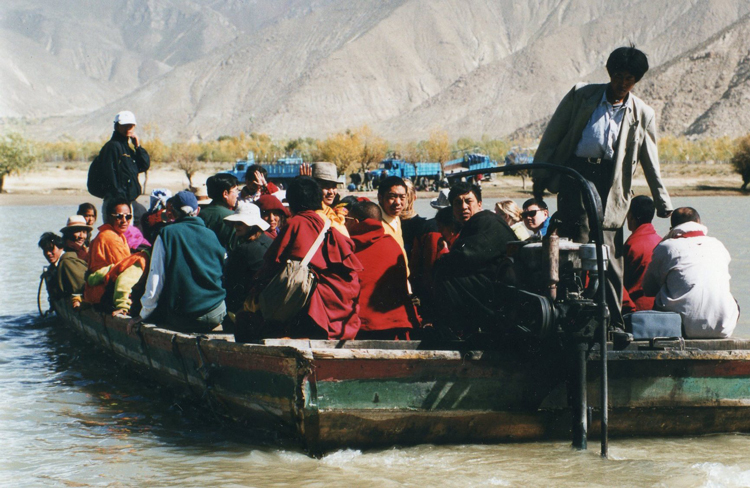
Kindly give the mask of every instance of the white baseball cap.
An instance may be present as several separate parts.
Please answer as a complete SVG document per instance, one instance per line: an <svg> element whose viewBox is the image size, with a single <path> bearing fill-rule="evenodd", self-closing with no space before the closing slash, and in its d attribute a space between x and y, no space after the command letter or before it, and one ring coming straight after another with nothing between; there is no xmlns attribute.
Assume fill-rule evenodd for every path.
<svg viewBox="0 0 750 488"><path fill-rule="evenodd" d="M262 230L265 231L271 226L266 221L261 218L260 208L252 202L239 201L235 213L224 218L227 221L239 221L245 223L248 227L257 226Z"/></svg>
<svg viewBox="0 0 750 488"><path fill-rule="evenodd" d="M114 123L122 125L126 125L131 124L136 125L136 120L135 116L132 112L128 111L122 111L117 113L114 119Z"/></svg>

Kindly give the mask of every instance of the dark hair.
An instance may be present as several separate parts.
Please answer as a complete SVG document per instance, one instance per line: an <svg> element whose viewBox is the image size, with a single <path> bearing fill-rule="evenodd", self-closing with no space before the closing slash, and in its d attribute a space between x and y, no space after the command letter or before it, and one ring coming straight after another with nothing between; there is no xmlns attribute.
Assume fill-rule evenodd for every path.
<svg viewBox="0 0 750 488"><path fill-rule="evenodd" d="M643 195L635 196L631 201L629 212L639 226L648 223L652 222L655 212L655 206L654 202L650 197Z"/></svg>
<svg viewBox="0 0 750 488"><path fill-rule="evenodd" d="M266 177L268 173L267 171L262 165L258 164L253 164L247 168L245 175L245 182L249 182L248 178L252 177L252 176L255 172L259 172L265 177Z"/></svg>
<svg viewBox="0 0 750 488"><path fill-rule="evenodd" d="M634 76L637 83L649 69L647 56L632 45L628 47L621 47L614 50L610 55L607 61L606 66L608 72L610 76L618 72L627 72Z"/></svg>
<svg viewBox="0 0 750 488"><path fill-rule="evenodd" d="M403 179L397 176L388 176L379 183L378 190L378 196L381 197L385 195L391 188L395 186L399 186L404 187L404 189L408 191L406 184Z"/></svg>
<svg viewBox="0 0 750 488"><path fill-rule="evenodd" d="M451 207L445 207L438 210L435 216L436 223L440 226L449 227L455 227L457 223L452 209Z"/></svg>
<svg viewBox="0 0 750 488"><path fill-rule="evenodd" d="M531 198L530 198L523 203L522 207L524 211L530 206L533 205L537 205L540 209L547 210L548 210L548 207L545 201L541 199Z"/></svg>
<svg viewBox="0 0 750 488"><path fill-rule="evenodd" d="M287 201L292 212L297 213L306 210L317 210L322 209L323 192L320 186L313 178L305 176L300 176L293 179L289 184L286 194Z"/></svg>
<svg viewBox="0 0 750 488"><path fill-rule="evenodd" d="M357 197L353 195L348 195L348 196L341 198L340 201L339 205L343 206L348 209L350 209L359 202L358 197Z"/></svg>
<svg viewBox="0 0 750 488"><path fill-rule="evenodd" d="M122 205L127 205L132 212L132 207L130 202L127 198L119 197L108 201L105 210L107 214L105 217L105 221L109 220L110 216L114 213L116 207Z"/></svg>
<svg viewBox="0 0 750 488"><path fill-rule="evenodd" d="M218 173L208 178L206 182L207 194L212 200L223 201L223 195L224 191L229 191L234 187L239 186L239 181L235 176L227 173Z"/></svg>
<svg viewBox="0 0 750 488"><path fill-rule="evenodd" d="M96 208L93 204L86 202L80 204L77 211L77 215L85 216L86 211L91 210L93 211L95 217L99 216Z"/></svg>
<svg viewBox="0 0 750 488"><path fill-rule="evenodd" d="M56 234L52 232L43 233L38 242L38 246L44 251L51 244L60 249L63 249L64 246L62 238Z"/></svg>
<svg viewBox="0 0 750 488"><path fill-rule="evenodd" d="M382 220L382 212L379 205L369 201L362 201L355 204L350 208L349 213L351 216L359 220L369 219Z"/></svg>
<svg viewBox="0 0 750 488"><path fill-rule="evenodd" d="M454 199L462 195L472 192L475 196L478 202L482 202L482 198L481 189L479 186L471 184L467 182L458 182L452 186L449 192L448 199L452 207Z"/></svg>
<svg viewBox="0 0 750 488"><path fill-rule="evenodd" d="M674 210L671 216L671 227L673 228L684 223L688 222L692 222L701 223L700 215L699 215L698 211L691 207L681 207Z"/></svg>

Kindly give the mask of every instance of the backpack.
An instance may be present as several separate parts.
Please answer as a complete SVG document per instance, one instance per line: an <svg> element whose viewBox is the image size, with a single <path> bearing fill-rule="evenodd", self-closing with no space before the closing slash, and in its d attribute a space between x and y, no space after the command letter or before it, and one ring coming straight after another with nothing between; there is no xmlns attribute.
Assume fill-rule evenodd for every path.
<svg viewBox="0 0 750 488"><path fill-rule="evenodd" d="M330 221L325 218L325 224L321 232L302 261L288 260L280 271L258 295L258 304L262 315L265 320L286 323L296 316L305 307L316 284L315 273L309 268L309 264L324 239L326 234L330 227Z"/></svg>
<svg viewBox="0 0 750 488"><path fill-rule="evenodd" d="M107 169L99 155L97 155L91 163L89 168L87 180L87 188L90 194L99 198L104 198L109 194L111 190L107 175Z"/></svg>

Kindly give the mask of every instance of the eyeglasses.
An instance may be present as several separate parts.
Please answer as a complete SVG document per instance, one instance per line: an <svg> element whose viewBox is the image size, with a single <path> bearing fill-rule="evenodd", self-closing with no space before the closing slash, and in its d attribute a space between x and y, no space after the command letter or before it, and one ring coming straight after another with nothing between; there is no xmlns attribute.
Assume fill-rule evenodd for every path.
<svg viewBox="0 0 750 488"><path fill-rule="evenodd" d="M531 210L525 211L521 213L522 218L534 218L537 212L541 212L544 210L540 209L535 209L537 210Z"/></svg>
<svg viewBox="0 0 750 488"><path fill-rule="evenodd" d="M132 214L126 214L120 213L118 214L109 214L113 217L118 220L122 220L123 219L127 221L130 221L132 218Z"/></svg>

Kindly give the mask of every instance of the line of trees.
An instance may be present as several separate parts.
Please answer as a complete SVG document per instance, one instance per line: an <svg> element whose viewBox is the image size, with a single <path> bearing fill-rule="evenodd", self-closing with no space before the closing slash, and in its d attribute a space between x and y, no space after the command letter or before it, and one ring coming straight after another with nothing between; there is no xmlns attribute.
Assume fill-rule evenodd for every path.
<svg viewBox="0 0 750 488"><path fill-rule="evenodd" d="M446 131L438 130L431 132L427 140L404 142L391 142L376 134L367 126L335 133L324 139L305 138L287 139L275 139L265 134L253 133L219 137L215 140L166 143L162 140L158 126L146 124L139 131L154 164L173 164L191 179L204 162L219 162L232 163L238 159L244 159L249 152L253 152L257 162L272 162L284 156L295 154L307 161L330 161L336 164L340 172L348 173L365 171L376 168L379 161L390 155L412 162L426 161L442 163L461 156L462 152L473 151L487 154L493 160L502 161L512 148L523 148L532 153L537 140L512 140L495 139L485 136L480 139L462 137L453 142ZM69 162L92 160L106 140L90 141L78 141L66 136L54 142L37 142L29 140L16 133L0 135L0 192L6 176L26 170L36 160ZM711 162L733 164L735 171L743 176L743 191L750 181L750 135L735 140L727 137L692 140L682 137L666 136L659 138L659 156L662 163Z"/></svg>

